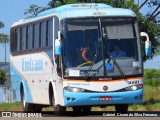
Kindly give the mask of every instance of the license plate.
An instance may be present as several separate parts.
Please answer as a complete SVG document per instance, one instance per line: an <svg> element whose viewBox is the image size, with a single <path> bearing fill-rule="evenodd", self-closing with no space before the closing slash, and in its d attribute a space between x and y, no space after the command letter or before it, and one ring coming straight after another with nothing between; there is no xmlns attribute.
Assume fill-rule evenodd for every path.
<svg viewBox="0 0 160 120"><path fill-rule="evenodd" d="M111 101L112 100L112 96L102 96L98 99L101 101Z"/></svg>

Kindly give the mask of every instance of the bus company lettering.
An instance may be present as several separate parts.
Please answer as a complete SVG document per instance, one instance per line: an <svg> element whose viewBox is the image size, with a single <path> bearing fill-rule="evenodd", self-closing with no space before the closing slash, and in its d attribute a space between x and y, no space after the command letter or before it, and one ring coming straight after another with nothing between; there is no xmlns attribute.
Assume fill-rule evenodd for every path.
<svg viewBox="0 0 160 120"><path fill-rule="evenodd" d="M25 59L27 58L22 58L22 71L41 71L42 69L42 59L33 59L31 58L27 59L29 58Z"/></svg>

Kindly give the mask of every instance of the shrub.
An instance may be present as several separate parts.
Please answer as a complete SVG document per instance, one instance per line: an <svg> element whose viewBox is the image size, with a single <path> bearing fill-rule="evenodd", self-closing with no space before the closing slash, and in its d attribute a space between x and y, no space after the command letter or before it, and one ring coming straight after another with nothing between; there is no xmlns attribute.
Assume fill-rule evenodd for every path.
<svg viewBox="0 0 160 120"><path fill-rule="evenodd" d="M6 80L6 75L5 71L4 71L0 69L0 85L4 85L4 84Z"/></svg>
<svg viewBox="0 0 160 120"><path fill-rule="evenodd" d="M145 69L144 74L144 83L151 86L156 88L157 92L158 90L159 85L160 87L160 70L152 69Z"/></svg>

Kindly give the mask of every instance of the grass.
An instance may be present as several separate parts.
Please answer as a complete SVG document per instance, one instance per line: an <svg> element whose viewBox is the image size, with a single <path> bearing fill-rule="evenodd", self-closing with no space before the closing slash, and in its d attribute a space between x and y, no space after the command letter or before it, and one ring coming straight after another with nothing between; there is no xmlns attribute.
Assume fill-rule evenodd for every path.
<svg viewBox="0 0 160 120"><path fill-rule="evenodd" d="M20 103L14 102L16 103L0 103L0 111L21 111L22 109L22 104Z"/></svg>
<svg viewBox="0 0 160 120"><path fill-rule="evenodd" d="M159 90L157 93L156 88L154 88L148 85L144 85L144 101L142 105L141 105L136 104L130 105L128 110L131 111L160 111L160 88L158 88ZM22 104L20 103L0 103L0 111L22 111ZM94 107L93 106L91 110L94 111L115 111L115 110L114 106L109 106L105 108ZM51 107L43 108L43 111L52 111L55 109L52 106ZM72 109L73 108L69 107L68 106L67 111L72 111Z"/></svg>

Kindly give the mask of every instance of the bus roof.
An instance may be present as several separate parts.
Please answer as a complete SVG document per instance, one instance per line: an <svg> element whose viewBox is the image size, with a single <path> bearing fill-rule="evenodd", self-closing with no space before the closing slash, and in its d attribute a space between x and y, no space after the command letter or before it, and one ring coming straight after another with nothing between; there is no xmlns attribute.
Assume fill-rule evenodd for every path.
<svg viewBox="0 0 160 120"><path fill-rule="evenodd" d="M12 27L21 24L23 24L37 20L42 18L56 15L60 20L66 18L71 18L88 17L96 17L107 16L105 17L116 16L124 17L127 16L134 17L137 15L134 12L129 9L119 8L114 8L108 5L99 3L84 3L82 4L69 4L47 10L39 14L35 17L20 20L12 25Z"/></svg>

